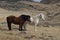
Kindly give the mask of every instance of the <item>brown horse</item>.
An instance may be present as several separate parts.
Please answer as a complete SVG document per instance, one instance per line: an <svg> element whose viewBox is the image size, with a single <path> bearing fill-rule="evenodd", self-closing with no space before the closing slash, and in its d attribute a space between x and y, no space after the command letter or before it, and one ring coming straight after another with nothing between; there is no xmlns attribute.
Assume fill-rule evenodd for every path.
<svg viewBox="0 0 60 40"><path fill-rule="evenodd" d="M11 30L11 23L18 25L19 25L19 31L20 31L24 30L22 29L24 25L25 22L28 21L30 22L30 16L28 15L22 15L18 17L12 16L8 16L7 19L8 29ZM24 28L25 30L25 27Z"/></svg>

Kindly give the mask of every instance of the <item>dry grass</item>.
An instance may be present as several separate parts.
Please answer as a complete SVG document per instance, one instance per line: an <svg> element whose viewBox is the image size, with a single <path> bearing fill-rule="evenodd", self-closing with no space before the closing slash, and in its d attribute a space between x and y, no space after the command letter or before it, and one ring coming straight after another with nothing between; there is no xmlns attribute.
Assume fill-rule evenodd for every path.
<svg viewBox="0 0 60 40"><path fill-rule="evenodd" d="M12 24L12 30L10 31L8 30L6 21L6 17L10 15L13 15L18 16L22 14L23 13L27 14L32 15L33 14L34 16L35 14L32 13L34 13L38 12L34 10L32 11L25 10L21 11L10 11L3 9L0 8L0 40L60 40L60 27L56 26L57 27L43 27L41 26L37 27L37 31L35 33L34 30L34 26L32 25L27 24L26 27L27 25L27 31L24 32L23 30L22 32L18 30L18 25L16 25ZM26 12L27 13L25 13L25 12ZM29 14L29 13L30 13L30 14Z"/></svg>

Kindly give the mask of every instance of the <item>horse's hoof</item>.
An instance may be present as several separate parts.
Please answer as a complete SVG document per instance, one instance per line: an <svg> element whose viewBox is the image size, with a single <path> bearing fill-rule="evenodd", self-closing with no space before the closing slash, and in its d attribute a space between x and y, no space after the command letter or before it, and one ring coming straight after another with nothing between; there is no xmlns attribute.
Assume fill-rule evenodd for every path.
<svg viewBox="0 0 60 40"><path fill-rule="evenodd" d="M19 31L22 31L20 28Z"/></svg>
<svg viewBox="0 0 60 40"><path fill-rule="evenodd" d="M23 29L19 29L19 31L23 31Z"/></svg>
<svg viewBox="0 0 60 40"><path fill-rule="evenodd" d="M26 29L22 29L22 31L26 31Z"/></svg>
<svg viewBox="0 0 60 40"><path fill-rule="evenodd" d="M22 30L26 31L28 30L24 29Z"/></svg>
<svg viewBox="0 0 60 40"><path fill-rule="evenodd" d="M19 29L19 31L26 31L26 29Z"/></svg>
<svg viewBox="0 0 60 40"><path fill-rule="evenodd" d="M10 31L12 30L7 30Z"/></svg>
<svg viewBox="0 0 60 40"><path fill-rule="evenodd" d="M9 30L12 30L10 27Z"/></svg>

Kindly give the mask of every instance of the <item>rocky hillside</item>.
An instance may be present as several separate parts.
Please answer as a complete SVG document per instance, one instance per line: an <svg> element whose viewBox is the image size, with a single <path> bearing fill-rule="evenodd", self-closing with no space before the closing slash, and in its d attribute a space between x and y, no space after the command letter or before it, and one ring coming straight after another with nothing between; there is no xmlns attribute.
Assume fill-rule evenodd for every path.
<svg viewBox="0 0 60 40"><path fill-rule="evenodd" d="M1 8L12 11L27 11L25 10L30 11L34 12L32 11L37 12L39 12L37 11L44 13L46 13L47 17L47 20L51 20L49 21L52 25L54 22L54 24L58 23L56 24L60 24L60 3L50 4L44 4L32 2L26 1L21 1L17 2L9 2L11 3L5 2L0 2L0 8ZM34 14L34 13L33 12L33 14Z"/></svg>
<svg viewBox="0 0 60 40"><path fill-rule="evenodd" d="M60 0L42 0L41 3L47 4L58 3L60 2Z"/></svg>
<svg viewBox="0 0 60 40"><path fill-rule="evenodd" d="M33 1L31 0L0 0L1 1L13 2L22 1Z"/></svg>

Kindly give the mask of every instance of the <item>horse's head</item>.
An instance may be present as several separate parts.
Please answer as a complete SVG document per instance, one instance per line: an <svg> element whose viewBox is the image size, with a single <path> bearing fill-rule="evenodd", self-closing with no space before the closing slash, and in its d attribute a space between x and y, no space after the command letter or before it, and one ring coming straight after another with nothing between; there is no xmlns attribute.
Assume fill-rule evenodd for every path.
<svg viewBox="0 0 60 40"><path fill-rule="evenodd" d="M41 13L37 15L38 18L44 20L45 20L45 15L42 13Z"/></svg>
<svg viewBox="0 0 60 40"><path fill-rule="evenodd" d="M31 16L26 16L24 19L27 21L31 22L30 17Z"/></svg>

